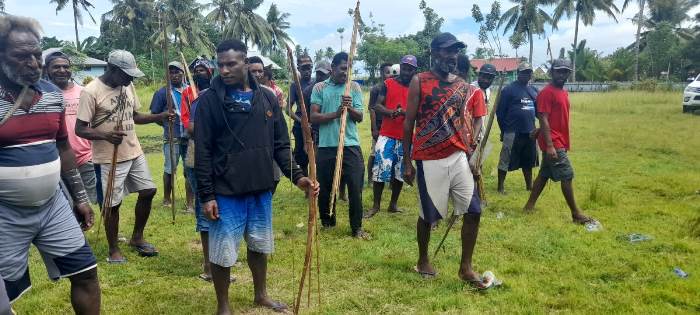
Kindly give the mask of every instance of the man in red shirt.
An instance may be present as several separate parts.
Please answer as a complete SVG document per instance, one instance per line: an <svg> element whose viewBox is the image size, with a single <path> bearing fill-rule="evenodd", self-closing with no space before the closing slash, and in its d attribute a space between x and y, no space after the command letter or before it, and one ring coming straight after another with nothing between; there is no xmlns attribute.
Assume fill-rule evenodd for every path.
<svg viewBox="0 0 700 315"><path fill-rule="evenodd" d="M402 144L403 132L403 125L410 81L417 70L417 57L410 55L405 55L401 60L399 77L391 78L381 83L380 91L375 104L371 104L375 112L384 117L374 149L375 155L372 171L372 175L374 199L374 205L363 217L368 218L372 217L380 210L381 198L385 183L390 182L392 191L391 200L387 211L395 214L403 211L397 207L397 203L403 184L403 148Z"/></svg>
<svg viewBox="0 0 700 315"><path fill-rule="evenodd" d="M584 224L588 223L594 220L584 215L577 205L574 197L573 186L574 171L566 153L570 150L569 123L569 116L570 104L567 91L563 88L571 73L571 64L568 60L558 59L553 62L550 72L552 82L543 89L536 98L537 114L540 124L540 130L535 132L538 137L539 146L544 153L542 164L538 175L535 181L528 201L524 208L524 212L530 212L534 210L535 203L550 178L556 182L561 181L562 192L571 211L573 223Z"/></svg>
<svg viewBox="0 0 700 315"><path fill-rule="evenodd" d="M464 222L461 230L462 246L462 254L458 276L464 281L478 288L486 288L486 281L472 269L472 256L478 233L481 211L480 207L468 207L474 197L474 181L471 167L468 162L468 156L473 152L477 131L473 129L473 115L481 115L477 109L484 107L484 98L479 89L452 74L456 68L458 51L466 46L449 33L442 33L435 37L431 43L432 66L430 72L423 72L414 76L410 83L406 114L404 123L403 146L406 153L404 157L404 180L410 185L415 177L417 181L420 205L420 216L417 223L417 236L419 256L415 269L422 277L430 278L437 274L428 257L428 247L432 224L448 216L447 208L449 199L453 199L454 215L463 216ZM412 165L411 160L416 160L416 168Z"/></svg>

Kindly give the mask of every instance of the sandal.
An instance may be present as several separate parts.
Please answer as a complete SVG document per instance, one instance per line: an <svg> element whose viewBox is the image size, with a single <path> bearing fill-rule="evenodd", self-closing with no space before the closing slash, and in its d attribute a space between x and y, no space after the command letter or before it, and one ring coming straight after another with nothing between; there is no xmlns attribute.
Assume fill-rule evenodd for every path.
<svg viewBox="0 0 700 315"><path fill-rule="evenodd" d="M437 276L437 272L434 271L432 272L423 271L419 270L417 266L414 266L414 271L419 274L422 278L426 280L433 279Z"/></svg>
<svg viewBox="0 0 700 315"><path fill-rule="evenodd" d="M125 264L127 261L128 260L124 257L123 257L120 259L112 259L109 257L107 257L106 260L107 263L110 264L114 264L116 265L121 264Z"/></svg>
<svg viewBox="0 0 700 315"><path fill-rule="evenodd" d="M271 305L264 305L256 303L258 306L270 309L271 310L278 313L289 313L289 311L288 306L284 303L277 301L271 301Z"/></svg>
<svg viewBox="0 0 700 315"><path fill-rule="evenodd" d="M203 273L198 276L199 280L200 279L207 282L212 282L212 276L205 273ZM229 279L230 283L234 283L236 280L236 279L232 274Z"/></svg>
<svg viewBox="0 0 700 315"><path fill-rule="evenodd" d="M140 244L130 244L129 246L135 250L140 256L145 257L151 257L158 256L159 252L157 250L152 244L148 243L144 243Z"/></svg>

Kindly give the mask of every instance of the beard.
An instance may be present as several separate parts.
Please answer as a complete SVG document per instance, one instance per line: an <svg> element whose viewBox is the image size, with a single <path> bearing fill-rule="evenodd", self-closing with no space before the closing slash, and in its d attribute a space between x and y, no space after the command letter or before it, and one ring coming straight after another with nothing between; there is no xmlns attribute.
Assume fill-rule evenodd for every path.
<svg viewBox="0 0 700 315"><path fill-rule="evenodd" d="M4 75L12 82L22 86L26 86L35 84L39 81L40 77L40 72L36 71L30 74L32 76L28 78L20 75L19 76L18 72L5 62L0 62L0 66Z"/></svg>
<svg viewBox="0 0 700 315"><path fill-rule="evenodd" d="M456 63L451 62L447 62L439 59L435 59L435 63L438 70L444 73L454 73L456 69Z"/></svg>

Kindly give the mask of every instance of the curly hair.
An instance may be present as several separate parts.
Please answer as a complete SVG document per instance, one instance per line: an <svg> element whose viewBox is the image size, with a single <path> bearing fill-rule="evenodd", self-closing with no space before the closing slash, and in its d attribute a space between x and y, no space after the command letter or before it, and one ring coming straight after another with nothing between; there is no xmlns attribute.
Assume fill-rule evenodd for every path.
<svg viewBox="0 0 700 315"><path fill-rule="evenodd" d="M4 51L8 47L8 43L7 43L9 35L12 31L27 32L35 36L39 41L41 38L42 28L37 20L30 17L26 17L10 15L0 15L0 49Z"/></svg>

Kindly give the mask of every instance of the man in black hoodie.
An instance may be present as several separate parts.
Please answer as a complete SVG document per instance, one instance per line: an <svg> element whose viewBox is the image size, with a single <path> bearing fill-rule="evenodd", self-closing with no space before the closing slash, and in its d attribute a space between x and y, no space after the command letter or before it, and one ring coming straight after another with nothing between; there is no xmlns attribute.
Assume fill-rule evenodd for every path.
<svg viewBox="0 0 700 315"><path fill-rule="evenodd" d="M246 45L237 40L226 40L217 46L217 61L220 75L214 78L209 89L199 97L195 119L195 167L197 179L197 189L205 213L211 221L209 231L209 255L213 280L218 302L217 314L230 314L228 299L230 268L236 261L238 244L244 237L247 244L247 259L253 278L256 304L277 311L287 311L287 306L268 297L266 290L267 255L273 251L271 191L274 185L273 170L273 161L277 162L285 176L289 177L299 188L313 195L318 195L318 184L305 177L299 167L290 159L290 147L286 124L274 93L259 86L248 71Z"/></svg>

